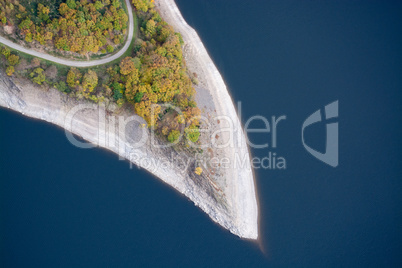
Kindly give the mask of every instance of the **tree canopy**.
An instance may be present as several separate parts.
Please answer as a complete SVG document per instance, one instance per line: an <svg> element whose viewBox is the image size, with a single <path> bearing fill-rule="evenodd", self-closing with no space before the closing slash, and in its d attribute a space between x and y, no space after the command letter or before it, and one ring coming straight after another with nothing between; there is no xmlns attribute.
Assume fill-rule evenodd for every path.
<svg viewBox="0 0 402 268"><path fill-rule="evenodd" d="M113 52L113 46L117 45L123 42L127 28L128 16L120 4L119 0L110 1L110 0L95 1L79 0L68 0L52 6L40 3L35 4L35 10L27 8L20 4L18 0L4 1L6 0L0 0L0 26L7 23L18 25L19 32L28 43L35 41L44 46L52 47L60 50L83 54L94 53L101 51Z"/></svg>
<svg viewBox="0 0 402 268"><path fill-rule="evenodd" d="M177 141L182 134L189 143L196 143L200 137L198 117L202 114L194 99L195 91L192 81L188 75L182 50L183 40L180 34L175 32L173 28L162 19L154 7L153 1L145 0L133 0L133 4L139 18L140 37L135 41L131 54L124 56L119 64L111 64L106 67L85 69L71 68L66 73L63 81L55 81L55 85L61 92L66 92L80 98L85 98L97 102L107 98L120 106L124 105L146 120L148 126L171 142ZM69 0L58 4L58 17L52 13L52 8L48 8L46 4L38 4L38 10L40 17L38 22L28 15L21 17L19 28L25 38L40 41L42 37L45 42L54 42L55 46L66 50L84 53L90 51L96 51L102 47L109 52L114 50L110 42L125 30L126 24L125 14L120 7L120 1L116 0L86 1ZM31 78L36 83L40 84L45 82L45 75L39 63L31 73ZM8 60L10 66L14 66L19 60L6 47L0 51ZM15 69L9 68L7 74L13 74Z"/></svg>

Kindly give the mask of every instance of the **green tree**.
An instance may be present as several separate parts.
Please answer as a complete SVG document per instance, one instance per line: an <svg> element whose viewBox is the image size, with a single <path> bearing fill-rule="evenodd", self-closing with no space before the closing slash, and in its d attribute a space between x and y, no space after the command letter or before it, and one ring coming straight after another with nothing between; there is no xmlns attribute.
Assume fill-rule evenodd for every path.
<svg viewBox="0 0 402 268"><path fill-rule="evenodd" d="M171 143L175 143L180 137L180 132L177 130L173 130L169 133L168 137L168 141Z"/></svg>
<svg viewBox="0 0 402 268"><path fill-rule="evenodd" d="M19 28L23 30L28 30L33 24L33 23L29 17L25 19L19 24Z"/></svg>
<svg viewBox="0 0 402 268"><path fill-rule="evenodd" d="M1 51L2 55L3 54L7 59L8 57L9 56L11 51L10 50L9 48L5 47L3 47Z"/></svg>
<svg viewBox="0 0 402 268"><path fill-rule="evenodd" d="M45 22L49 20L49 15L50 9L42 4L39 3L38 6L38 18L43 22Z"/></svg>
<svg viewBox="0 0 402 268"><path fill-rule="evenodd" d="M191 125L185 129L186 137L189 140L194 143L198 141L200 134L198 127L194 126L195 125Z"/></svg>
<svg viewBox="0 0 402 268"><path fill-rule="evenodd" d="M133 60L134 65L136 69L140 70L141 68L141 60L137 57L136 56Z"/></svg>
<svg viewBox="0 0 402 268"><path fill-rule="evenodd" d="M110 45L108 45L106 49L109 53L112 53L114 51L114 47Z"/></svg>
<svg viewBox="0 0 402 268"><path fill-rule="evenodd" d="M147 12L149 8L151 5L150 1L148 0L133 0L132 2L137 10L144 12Z"/></svg>
<svg viewBox="0 0 402 268"><path fill-rule="evenodd" d="M94 7L98 10L103 8L104 6L101 1L96 1L94 5Z"/></svg>
<svg viewBox="0 0 402 268"><path fill-rule="evenodd" d="M114 96L113 96L116 101L120 99L123 99L123 91L124 89L122 84L117 82L114 82L112 86L113 88L113 90Z"/></svg>
<svg viewBox="0 0 402 268"><path fill-rule="evenodd" d="M153 36L155 33L155 29L156 31L155 27L156 25L155 21L151 19L152 20L149 20L146 24L146 32L151 36Z"/></svg>
<svg viewBox="0 0 402 268"><path fill-rule="evenodd" d="M68 91L68 87L64 81L60 81L60 82L55 84L56 89L57 89L62 92L66 92Z"/></svg>
<svg viewBox="0 0 402 268"><path fill-rule="evenodd" d="M137 103L141 102L142 98L143 98L144 94L143 92L137 92L134 97L134 101Z"/></svg>
<svg viewBox="0 0 402 268"><path fill-rule="evenodd" d="M7 59L10 65L13 66L17 65L19 62L19 56L12 54L10 54Z"/></svg>
<svg viewBox="0 0 402 268"><path fill-rule="evenodd" d="M30 75L30 76L32 79L32 81L40 85L44 82L46 78L44 72L45 71L41 68L36 68Z"/></svg>
<svg viewBox="0 0 402 268"><path fill-rule="evenodd" d="M74 9L76 8L76 4L75 0L67 0L66 3L69 8Z"/></svg>
<svg viewBox="0 0 402 268"><path fill-rule="evenodd" d="M112 4L115 8L119 8L121 3L120 2L119 0L113 0L112 3Z"/></svg>

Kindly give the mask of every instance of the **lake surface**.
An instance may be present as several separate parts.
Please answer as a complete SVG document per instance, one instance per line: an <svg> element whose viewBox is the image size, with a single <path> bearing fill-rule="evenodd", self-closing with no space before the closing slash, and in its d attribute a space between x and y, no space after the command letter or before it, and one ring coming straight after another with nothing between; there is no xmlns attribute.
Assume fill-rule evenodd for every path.
<svg viewBox="0 0 402 268"><path fill-rule="evenodd" d="M188 23L196 29L221 73L235 101L241 101L243 123L255 114L266 117L286 115L286 119L278 125L278 148L252 149L253 156L263 157L272 152L286 159L286 170L255 169L261 214L261 245L239 239L212 222L207 216L184 197L143 170L130 169L128 162L119 161L116 155L100 149L84 150L73 147L67 140L63 130L43 122L30 119L4 109L0 110L0 267L131 267L135 265L158 266L183 265L234 266L398 266L402 266L402 174L401 170L402 104L402 24L401 20L402 4L395 1L334 1L326 3L315 1L198 1L177 0L179 7ZM339 99L339 167L333 168L317 160L304 149L301 140L301 126L310 114ZM307 144L318 150L325 151L325 124L318 124L305 132ZM271 137L268 132L251 135L253 143L270 143Z"/></svg>

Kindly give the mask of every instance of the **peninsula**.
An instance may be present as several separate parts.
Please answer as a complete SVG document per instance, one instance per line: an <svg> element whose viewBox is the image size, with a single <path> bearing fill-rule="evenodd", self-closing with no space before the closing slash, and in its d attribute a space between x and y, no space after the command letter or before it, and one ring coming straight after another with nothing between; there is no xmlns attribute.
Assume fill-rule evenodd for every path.
<svg viewBox="0 0 402 268"><path fill-rule="evenodd" d="M81 45L72 48L73 44L50 38L41 44L41 37L48 34L29 22L28 13L23 26L20 22L18 35L7 20L7 13L0 13L0 28L14 36L25 34L25 39L31 41L29 34L35 33L35 41L24 44L6 36L0 37L0 48L3 43L0 68L0 105L33 118L37 118L63 127L69 140L76 146L84 148L98 146L112 151L136 165L147 170L191 200L213 220L234 234L247 239L258 239L258 210L256 189L245 135L225 83L196 32L184 20L174 0L137 0L121 2L108 0L92 2L67 0L67 4L61 3L59 11L91 25L94 17L99 21L105 21L105 25L94 23L103 31L91 33L92 25L81 37L79 29L74 36ZM56 25L51 32L63 27L62 21L51 18L52 9L45 6L40 9L46 15L40 25ZM49 56L44 47L50 44L64 44L54 46ZM94 46L86 47L88 36L92 36ZM121 3L125 3L127 18L123 14ZM77 139L71 133L83 138L86 142ZM116 43L111 42L117 33ZM16 7L18 1L12 1ZM121 22L127 22L124 28Z"/></svg>

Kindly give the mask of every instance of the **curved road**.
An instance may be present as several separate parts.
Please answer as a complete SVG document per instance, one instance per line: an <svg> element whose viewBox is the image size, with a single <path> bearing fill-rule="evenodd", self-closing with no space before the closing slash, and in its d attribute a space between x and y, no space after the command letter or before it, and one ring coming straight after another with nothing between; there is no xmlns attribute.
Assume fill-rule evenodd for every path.
<svg viewBox="0 0 402 268"><path fill-rule="evenodd" d="M0 42L14 49L30 55L63 65L74 67L89 67L106 64L107 63L117 59L125 53L129 47L134 36L134 22L133 13L131 5L130 0L125 0L127 8L129 18L128 37L125 44L123 48L113 55L102 59L96 60L85 61L73 60L69 60L56 57L48 54L35 51L28 49L9 40L5 38L0 36Z"/></svg>

